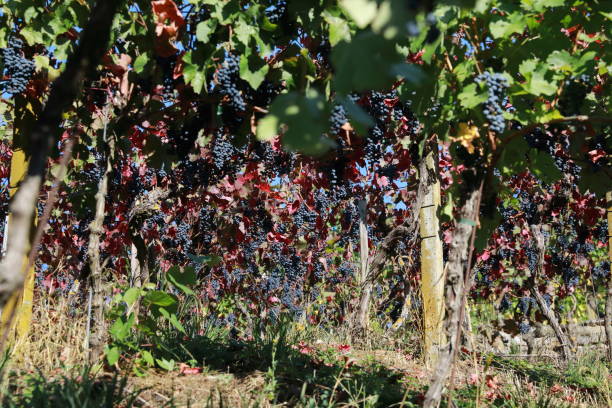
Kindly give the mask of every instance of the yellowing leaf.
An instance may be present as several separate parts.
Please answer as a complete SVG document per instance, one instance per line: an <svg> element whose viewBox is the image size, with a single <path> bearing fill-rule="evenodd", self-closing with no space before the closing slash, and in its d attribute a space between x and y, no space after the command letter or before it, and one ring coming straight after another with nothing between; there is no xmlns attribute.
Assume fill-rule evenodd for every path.
<svg viewBox="0 0 612 408"><path fill-rule="evenodd" d="M460 144L466 148L470 154L473 154L475 150L473 143L474 140L480 137L479 131L476 126L470 126L466 123L459 123L459 131L456 138L453 140L460 142Z"/></svg>

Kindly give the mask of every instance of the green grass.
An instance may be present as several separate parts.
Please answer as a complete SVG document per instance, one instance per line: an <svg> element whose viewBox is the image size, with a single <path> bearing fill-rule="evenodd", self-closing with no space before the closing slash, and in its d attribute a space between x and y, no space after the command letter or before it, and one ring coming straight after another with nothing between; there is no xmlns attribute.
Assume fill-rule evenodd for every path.
<svg viewBox="0 0 612 408"><path fill-rule="evenodd" d="M89 368L85 368L77 375L64 375L54 378L48 378L39 372L20 377L9 378L8 387L3 393L2 406L6 408L103 408L123 407L127 408L141 406L136 404L141 390L131 391L127 386L127 377L116 374L108 379L93 375Z"/></svg>

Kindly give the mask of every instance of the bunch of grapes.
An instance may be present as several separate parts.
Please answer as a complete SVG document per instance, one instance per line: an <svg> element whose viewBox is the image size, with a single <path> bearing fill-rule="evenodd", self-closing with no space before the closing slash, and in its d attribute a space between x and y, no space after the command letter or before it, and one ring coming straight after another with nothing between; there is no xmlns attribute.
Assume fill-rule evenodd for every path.
<svg viewBox="0 0 612 408"><path fill-rule="evenodd" d="M603 261L596 265L592 270L592 275L593 279L606 279L610 272L610 262L608 261Z"/></svg>
<svg viewBox="0 0 612 408"><path fill-rule="evenodd" d="M254 105L262 107L269 106L273 100L283 89L282 85L272 82L266 79L262 82L258 88L254 92L250 87L246 90L249 91L246 95L247 99Z"/></svg>
<svg viewBox="0 0 612 408"><path fill-rule="evenodd" d="M519 332L522 334L526 334L530 332L531 327L527 320L523 320L518 324Z"/></svg>
<svg viewBox="0 0 612 408"><path fill-rule="evenodd" d="M372 92L369 99L370 104L369 107L370 113L378 124L382 124L386 123L390 110L389 106L385 103L385 99L391 99L395 97L394 93L388 94L384 94L380 92Z"/></svg>
<svg viewBox="0 0 612 408"><path fill-rule="evenodd" d="M312 230L316 224L317 214L309 209L303 204L302 204L294 216L294 223L298 229L304 228L306 230Z"/></svg>
<svg viewBox="0 0 612 408"><path fill-rule="evenodd" d="M97 186L103 175L103 171L102 168L94 163L95 164L88 164L83 171L84 180L87 185L92 185Z"/></svg>
<svg viewBox="0 0 612 408"><path fill-rule="evenodd" d="M265 10L265 14L267 18L271 23L276 24L281 20L287 9L287 2L284 0L279 0L278 3L272 6Z"/></svg>
<svg viewBox="0 0 612 408"><path fill-rule="evenodd" d="M198 216L198 228L200 240L204 245L208 246L212 241L214 232L216 227L214 223L214 217L215 213L214 209L210 206L205 206L200 209Z"/></svg>
<svg viewBox="0 0 612 408"><path fill-rule="evenodd" d="M213 173L220 178L228 174L232 174L238 168L240 160L234 159L238 153L238 150L227 137L219 133L215 136L211 150L211 153L214 169Z"/></svg>
<svg viewBox="0 0 612 408"><path fill-rule="evenodd" d="M242 112L246 110L246 104L238 88L240 82L239 71L239 59L234 55L230 54L225 60L217 73L217 80L219 84L219 92L223 95L229 98L229 105L233 110Z"/></svg>
<svg viewBox="0 0 612 408"><path fill-rule="evenodd" d="M165 101L172 101L175 95L174 94L176 86L176 81L174 77L174 72L176 65L177 61L177 57L175 55L168 57L156 57L157 64L160 68L162 78L161 78L163 89L162 96Z"/></svg>
<svg viewBox="0 0 612 408"><path fill-rule="evenodd" d="M330 130L332 134L338 134L340 131L342 126L348 121L346 110L342 105L338 104L333 107L330 117Z"/></svg>
<svg viewBox="0 0 612 408"><path fill-rule="evenodd" d="M477 77L477 81L484 83L488 91L488 98L484 105L483 112L489 123L490 129L498 133L502 133L505 129L505 122L503 116L503 106L505 98L505 91L509 85L507 79L502 74L486 72Z"/></svg>
<svg viewBox="0 0 612 408"><path fill-rule="evenodd" d="M4 76L8 78L4 81L3 86L5 92L12 94L17 94L25 91L30 78L34 72L35 68L34 62L24 58L22 49L23 47L23 41L17 38L11 38L8 42L8 46L2 50L5 71Z"/></svg>
<svg viewBox="0 0 612 408"><path fill-rule="evenodd" d="M382 176L384 176L391 180L396 179L399 175L397 168L397 166L393 164L388 164L383 167L382 167L376 172Z"/></svg>
<svg viewBox="0 0 612 408"><path fill-rule="evenodd" d="M519 193L520 207L522 212L525 219L529 225L534 225L539 223L541 215L538 210L538 206L533 197L525 192Z"/></svg>
<svg viewBox="0 0 612 408"><path fill-rule="evenodd" d="M519 299L517 306L518 311L524 316L529 316L530 313L536 305L536 300L533 298L528 296L524 296Z"/></svg>
<svg viewBox="0 0 612 408"><path fill-rule="evenodd" d="M178 226L176 234L177 239L182 247L183 252L188 253L191 251L191 247L192 241L189 233L190 231L190 226L187 222L183 222Z"/></svg>
<svg viewBox="0 0 612 408"><path fill-rule="evenodd" d="M526 258L527 256L529 270L533 273L537 270L538 266L538 251L532 246L528 246L525 250Z"/></svg>
<svg viewBox="0 0 612 408"><path fill-rule="evenodd" d="M555 146L554 141L540 128L536 128L531 132L526 134L524 137L530 147L534 148L547 153L554 154Z"/></svg>
<svg viewBox="0 0 612 408"><path fill-rule="evenodd" d="M591 92L593 86L590 75L581 75L577 77L570 78L564 82L563 91L559 100L559 111L565 116L570 116L579 114L584 101L588 93Z"/></svg>
<svg viewBox="0 0 612 408"><path fill-rule="evenodd" d="M569 174L575 177L579 176L582 168L578 165L565 154L563 152L559 152L554 155L554 164L562 173Z"/></svg>

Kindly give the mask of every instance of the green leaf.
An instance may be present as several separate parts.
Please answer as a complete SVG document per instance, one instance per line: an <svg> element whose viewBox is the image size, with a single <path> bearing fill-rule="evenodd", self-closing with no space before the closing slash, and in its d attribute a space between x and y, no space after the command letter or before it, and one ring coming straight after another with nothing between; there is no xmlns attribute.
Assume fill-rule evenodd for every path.
<svg viewBox="0 0 612 408"><path fill-rule="evenodd" d="M519 67L519 71L527 80L525 84L522 84L523 89L529 93L536 96L543 95L553 95L557 89L556 81L546 78L546 74L552 74L552 72L548 71L547 66L536 59L530 59L522 62Z"/></svg>
<svg viewBox="0 0 612 408"><path fill-rule="evenodd" d="M138 56L134 62L133 66L134 70L137 74L142 72L149 61L149 57L147 53L143 53Z"/></svg>
<svg viewBox="0 0 612 408"><path fill-rule="evenodd" d="M271 140L278 134L279 120L277 116L272 114L268 114L258 122L257 127L257 138L260 140L267 141Z"/></svg>
<svg viewBox="0 0 612 408"><path fill-rule="evenodd" d="M249 84L253 89L257 89L265 79L266 75L269 70L269 65L264 60L254 53L247 52L246 54L242 54L240 58L240 77L249 83Z"/></svg>
<svg viewBox="0 0 612 408"><path fill-rule="evenodd" d="M122 320L121 319L117 319L109 329L109 333L113 339L119 340L123 340L125 337L124 332L124 326L125 326Z"/></svg>
<svg viewBox="0 0 612 408"><path fill-rule="evenodd" d="M149 366L153 366L155 363L154 359L152 355L149 351L145 350L142 350L141 352L142 358Z"/></svg>
<svg viewBox="0 0 612 408"><path fill-rule="evenodd" d="M556 50L549 55L546 62L553 70L576 74L581 74L588 69L592 68L596 54L595 52L591 51L585 53L580 57L572 55L566 50Z"/></svg>
<svg viewBox="0 0 612 408"><path fill-rule="evenodd" d="M270 113L262 119L264 128L261 132L258 125L258 137L264 141L278 132L274 125L284 125L285 130L282 140L285 149L299 151L308 155L320 155L334 145L333 141L323 135L328 127L329 112L326 102L316 91L312 90L306 96L296 92L281 94L275 99L270 108Z"/></svg>
<svg viewBox="0 0 612 408"><path fill-rule="evenodd" d="M345 96L338 98L346 110L351 124L360 135L365 135L370 128L374 126L374 122L370 116L358 105L349 98Z"/></svg>
<svg viewBox="0 0 612 408"><path fill-rule="evenodd" d="M458 98L460 102L461 106L467 109L471 109L477 106L479 106L487 100L488 96L486 90L481 90L477 89L477 85L475 83L471 83L463 88L462 92L458 94Z"/></svg>
<svg viewBox="0 0 612 408"><path fill-rule="evenodd" d="M26 41L30 46L36 45L44 42L43 36L43 32L33 26L29 25L23 28L20 32L20 34Z"/></svg>
<svg viewBox="0 0 612 408"><path fill-rule="evenodd" d="M186 83L191 85L195 93L200 93L205 83L206 78L201 66L192 62L193 56L193 52L188 52L183 56L183 60L185 64L183 71L183 75Z"/></svg>
<svg viewBox="0 0 612 408"><path fill-rule="evenodd" d="M396 81L396 74L393 70L393 66L402 62L403 58L398 53L393 42L386 40L382 37L370 32L362 32L353 38L351 42L341 42L332 49L332 62L336 71L343 74L334 76L333 85L337 91L346 94L355 91L363 91L371 89L379 90L389 88Z"/></svg>
<svg viewBox="0 0 612 408"><path fill-rule="evenodd" d="M189 259L196 263L208 265L206 266L216 266L222 263L223 258L217 255L199 256L188 254Z"/></svg>
<svg viewBox="0 0 612 408"><path fill-rule="evenodd" d="M124 293L123 297L123 301L124 301L130 306L139 298L141 293L141 289L140 288L132 287L134 288L130 288Z"/></svg>
<svg viewBox="0 0 612 408"><path fill-rule="evenodd" d="M506 18L491 22L489 26L491 33L494 38L506 38L510 37L513 33L521 33L525 30L526 26L525 21L523 14L516 12L518 13L513 13L506 17Z"/></svg>
<svg viewBox="0 0 612 408"><path fill-rule="evenodd" d="M171 295L158 290L148 292L145 296L144 300L147 304L165 307L174 305L177 302L175 297L171 296Z"/></svg>
<svg viewBox="0 0 612 408"><path fill-rule="evenodd" d="M107 348L109 347L107 345L105 349L105 354L108 364L112 366L116 364L119 360L120 356L120 351L118 347Z"/></svg>
<svg viewBox="0 0 612 408"><path fill-rule="evenodd" d="M523 137L514 137L511 142L506 145L497 165L502 174L510 176L518 174L528 169L538 178L547 183L551 183L560 179L561 173L554 164L553 158L547 153L530 148Z"/></svg>
<svg viewBox="0 0 612 408"><path fill-rule="evenodd" d="M179 266L173 266L168 270L167 275L168 280L175 286L181 290L186 294L190 295L194 295L194 291L190 289L188 285L196 285L196 276L195 271L193 267L184 267L182 272Z"/></svg>
<svg viewBox="0 0 612 408"><path fill-rule="evenodd" d="M462 82L469 77L473 76L475 69L475 64L473 59L468 59L458 64L453 68L453 72L457 77L458 80Z"/></svg>
<svg viewBox="0 0 612 408"><path fill-rule="evenodd" d="M529 164L529 170L538 178L546 183L553 183L561 179L562 174L556 166L555 166L553 157L549 154L545 152L538 151L534 149L530 149L528 154Z"/></svg>
<svg viewBox="0 0 612 408"><path fill-rule="evenodd" d="M480 227L477 229L474 244L477 251L484 249L487 245L488 241L492 234L499 225L501 217L490 217L480 216Z"/></svg>
<svg viewBox="0 0 612 408"><path fill-rule="evenodd" d="M168 360L164 358L160 359L155 360L160 368L161 368L167 371L173 371L175 367L175 361L173 360Z"/></svg>
<svg viewBox="0 0 612 408"><path fill-rule="evenodd" d="M182 333L186 335L186 332L184 328L180 322L175 314L171 314L169 318L169 322L178 330Z"/></svg>
<svg viewBox="0 0 612 408"><path fill-rule="evenodd" d="M334 46L342 41L350 41L350 29L348 24L346 20L342 18L333 16L328 13L324 13L323 17L328 24L329 40L330 44Z"/></svg>
<svg viewBox="0 0 612 408"><path fill-rule="evenodd" d="M407 82L418 85L422 84L426 78L424 71L418 66L414 64L404 63L399 63L391 66L391 72L395 74L398 77L404 78Z"/></svg>
<svg viewBox="0 0 612 408"><path fill-rule="evenodd" d="M31 6L27 8L24 14L24 18L25 22L29 24L31 20L39 14L37 8L33 6Z"/></svg>
<svg viewBox="0 0 612 408"><path fill-rule="evenodd" d="M243 44L247 48L248 48L252 39L255 39L255 37L259 36L258 29L257 31L256 27L240 18L234 26L234 32L239 42Z"/></svg>
<svg viewBox="0 0 612 408"><path fill-rule="evenodd" d="M119 341L126 339L129 335L135 321L135 314L131 313L125 322L122 317L116 320L109 330L109 332L113 338Z"/></svg>
<svg viewBox="0 0 612 408"><path fill-rule="evenodd" d="M218 23L216 19L209 19L199 23L196 28L196 36L197 40L204 43L208 43L211 35L214 33Z"/></svg>
<svg viewBox="0 0 612 408"><path fill-rule="evenodd" d="M595 194L598 198L604 198L607 192L612 191L612 179L609 174L604 172L600 169L598 171L594 171L593 166L589 165L587 166L583 166L580 175L580 179L578 183L580 190L584 192L588 191Z"/></svg>
<svg viewBox="0 0 612 408"><path fill-rule="evenodd" d="M566 50L556 50L548 56L547 61L546 61L553 69L571 72L577 60Z"/></svg>
<svg viewBox="0 0 612 408"><path fill-rule="evenodd" d="M441 210L440 213L440 219L445 221L449 221L453 219L453 193L449 191L448 191L446 195L446 202L444 206Z"/></svg>
<svg viewBox="0 0 612 408"><path fill-rule="evenodd" d="M554 7L560 7L565 5L565 0L522 0L521 3L523 7L527 10L531 10L541 12L545 10L545 8Z"/></svg>
<svg viewBox="0 0 612 408"><path fill-rule="evenodd" d="M376 17L377 11L377 2L370 0L341 0L340 4L351 18L355 21L356 25L360 28L366 27Z"/></svg>

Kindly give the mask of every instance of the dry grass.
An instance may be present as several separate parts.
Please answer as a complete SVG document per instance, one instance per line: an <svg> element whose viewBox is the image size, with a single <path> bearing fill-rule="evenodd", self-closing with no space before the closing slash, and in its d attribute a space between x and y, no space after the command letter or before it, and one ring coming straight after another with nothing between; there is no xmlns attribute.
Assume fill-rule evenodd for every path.
<svg viewBox="0 0 612 408"><path fill-rule="evenodd" d="M176 373L152 372L145 377L137 377L131 378L129 384L135 389L145 389L139 397L145 406L154 407L173 401L175 407L180 408L184 407L217 406L236 407L245 408L254 406L265 408L278 406L264 397L265 391L265 374L261 372L255 372L243 377L238 377L229 373L211 372L195 375L180 375Z"/></svg>
<svg viewBox="0 0 612 408"><path fill-rule="evenodd" d="M536 380L528 367L523 370L517 366L488 364L481 359L467 357L458 362L454 381L457 401L472 401L458 406L483 407L492 406L492 397L501 396L508 399L505 407L586 407L590 408L611 406L609 365L601 364L600 372L593 374L590 370L589 356L579 356L573 372L576 378L593 376L598 385L596 392L554 380L552 375L570 371L560 361L546 360L555 367L542 372L542 378ZM288 406L271 402L267 373L259 371L236 373L213 370L204 366L202 373L188 375L151 370L143 377L131 376L128 383L130 390L144 389L137 400L141 407L171 406L176 407L233 407L244 408L259 407L266 408ZM16 374L12 376L13 382L23 374L39 372L49 379L80 371L86 360L84 347L86 315L71 305L82 303L74 296L51 296L38 294L29 337L17 343L7 369ZM291 329L297 331L295 337L320 350L336 347L340 344L352 344L351 350L345 355L353 364L363 366L378 365L399 376L406 389L420 394L427 386L430 373L423 365L412 339L401 345L402 333L389 337L374 329L360 336L361 341L353 343L354 335L347 330L331 331L297 325ZM294 390L298 396L301 390Z"/></svg>
<svg viewBox="0 0 612 408"><path fill-rule="evenodd" d="M64 370L82 367L86 359L84 344L86 329L86 313L73 305L80 302L76 295L62 296L51 296L37 292L29 336L19 341L15 345L9 368L18 368L22 371L30 372L40 370L44 375L55 374L59 369Z"/></svg>

